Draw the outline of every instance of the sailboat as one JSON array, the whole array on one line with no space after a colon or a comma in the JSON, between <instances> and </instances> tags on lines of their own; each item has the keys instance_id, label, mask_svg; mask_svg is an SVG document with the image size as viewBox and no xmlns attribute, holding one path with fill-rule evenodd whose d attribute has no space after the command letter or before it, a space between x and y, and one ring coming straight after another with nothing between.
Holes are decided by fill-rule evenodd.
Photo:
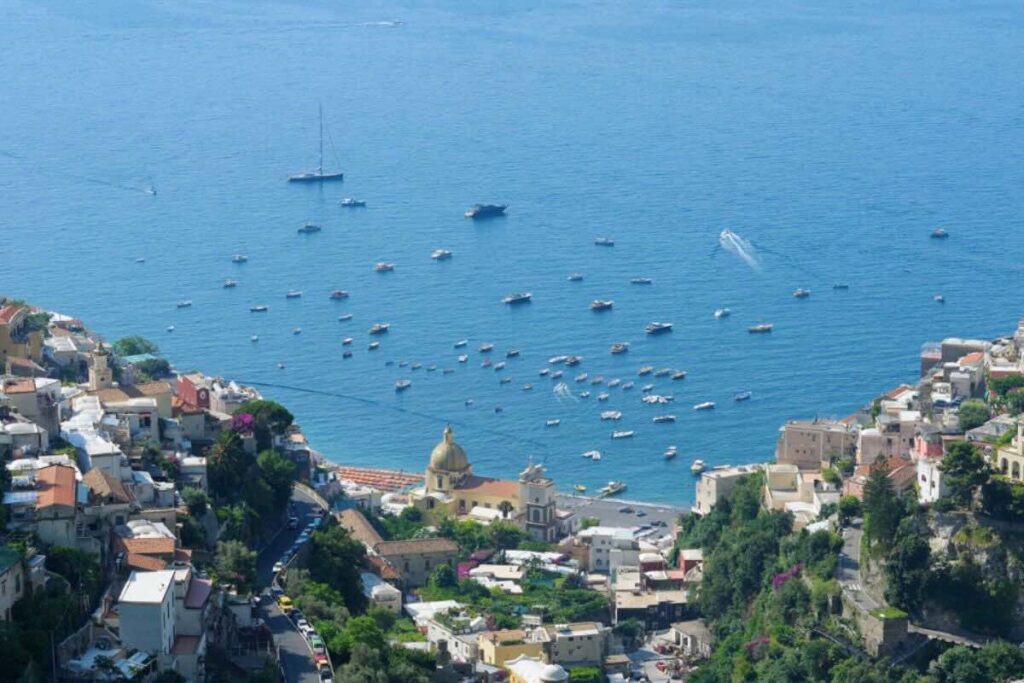
<instances>
[{"instance_id":1,"label":"sailboat","mask_svg":"<svg viewBox=\"0 0 1024 683\"><path fill-rule=\"evenodd\" d=\"M322 110L322 104L319 108L319 128L320 132L319 153L319 164L317 170L291 175L287 178L289 182L314 182L337 181L343 180L344 174L341 172L325 172L323 161L323 142L324 132Z\"/></svg>"}]
</instances>

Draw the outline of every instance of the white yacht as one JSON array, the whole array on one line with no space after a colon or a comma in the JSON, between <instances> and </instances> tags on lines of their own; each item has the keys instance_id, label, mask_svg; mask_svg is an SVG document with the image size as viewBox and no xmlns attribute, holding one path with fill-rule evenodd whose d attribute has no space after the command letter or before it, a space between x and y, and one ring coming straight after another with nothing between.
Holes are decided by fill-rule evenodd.
<instances>
[{"instance_id":1,"label":"white yacht","mask_svg":"<svg viewBox=\"0 0 1024 683\"><path fill-rule=\"evenodd\" d=\"M600 413L600 419L603 421L617 421L621 419L622 415L621 411L610 410L608 411L604 411Z\"/></svg>"},{"instance_id":2,"label":"white yacht","mask_svg":"<svg viewBox=\"0 0 1024 683\"><path fill-rule=\"evenodd\" d=\"M560 420L558 419L549 419L545 421L545 426L548 427L556 427L560 425Z\"/></svg>"},{"instance_id":3,"label":"white yacht","mask_svg":"<svg viewBox=\"0 0 1024 683\"><path fill-rule=\"evenodd\" d=\"M436 261L448 260L448 259L452 258L452 251L445 249L439 248L432 251L431 258Z\"/></svg>"},{"instance_id":4,"label":"white yacht","mask_svg":"<svg viewBox=\"0 0 1024 683\"><path fill-rule=\"evenodd\" d=\"M614 431L610 434L612 439L621 439L632 438L635 433L633 430L625 430L621 431Z\"/></svg>"},{"instance_id":5,"label":"white yacht","mask_svg":"<svg viewBox=\"0 0 1024 683\"><path fill-rule=\"evenodd\" d=\"M694 405L694 409L699 411L704 410L710 410L715 408L715 402L711 401L706 401Z\"/></svg>"},{"instance_id":6,"label":"white yacht","mask_svg":"<svg viewBox=\"0 0 1024 683\"><path fill-rule=\"evenodd\" d=\"M582 457L586 459L597 460L601 460L601 452L598 450L590 450L583 453Z\"/></svg>"},{"instance_id":7,"label":"white yacht","mask_svg":"<svg viewBox=\"0 0 1024 683\"><path fill-rule=\"evenodd\" d=\"M720 308L715 310L714 317L719 319L727 317L731 315L731 310L728 308Z\"/></svg>"},{"instance_id":8,"label":"white yacht","mask_svg":"<svg viewBox=\"0 0 1024 683\"><path fill-rule=\"evenodd\" d=\"M699 474L705 470L705 462L701 459L695 459L691 465L691 472L695 474Z\"/></svg>"}]
</instances>

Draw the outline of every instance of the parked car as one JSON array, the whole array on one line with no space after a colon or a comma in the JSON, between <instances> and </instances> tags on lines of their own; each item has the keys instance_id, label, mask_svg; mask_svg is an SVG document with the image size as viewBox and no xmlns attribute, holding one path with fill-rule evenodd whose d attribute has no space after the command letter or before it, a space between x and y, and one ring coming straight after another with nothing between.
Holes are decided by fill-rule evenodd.
<instances>
[{"instance_id":1,"label":"parked car","mask_svg":"<svg viewBox=\"0 0 1024 683\"><path fill-rule=\"evenodd\" d=\"M626 514L630 514L634 512L633 508L629 506L625 506L620 508L619 508L618 512L621 513Z\"/></svg>"},{"instance_id":2,"label":"parked car","mask_svg":"<svg viewBox=\"0 0 1024 683\"><path fill-rule=\"evenodd\" d=\"M639 510L635 513L637 517L646 517L647 513L643 510Z\"/></svg>"},{"instance_id":3,"label":"parked car","mask_svg":"<svg viewBox=\"0 0 1024 683\"><path fill-rule=\"evenodd\" d=\"M293 530L298 528L299 521L297 516L292 515L289 519L288 524L288 528Z\"/></svg>"},{"instance_id":4,"label":"parked car","mask_svg":"<svg viewBox=\"0 0 1024 683\"><path fill-rule=\"evenodd\" d=\"M316 652L314 654L314 661L318 666L323 665L327 665L328 661L326 655L322 653Z\"/></svg>"},{"instance_id":5,"label":"parked car","mask_svg":"<svg viewBox=\"0 0 1024 683\"><path fill-rule=\"evenodd\" d=\"M296 620L295 624L299 631L305 636L310 632L311 628L309 622L304 618L300 618Z\"/></svg>"},{"instance_id":6,"label":"parked car","mask_svg":"<svg viewBox=\"0 0 1024 683\"><path fill-rule=\"evenodd\" d=\"M272 572L275 574L277 574L284 570L285 565L283 561L278 561L273 565Z\"/></svg>"},{"instance_id":7,"label":"parked car","mask_svg":"<svg viewBox=\"0 0 1024 683\"><path fill-rule=\"evenodd\" d=\"M308 639L310 645L314 652L321 653L326 652L324 642L320 636L316 634L312 634Z\"/></svg>"},{"instance_id":8,"label":"parked car","mask_svg":"<svg viewBox=\"0 0 1024 683\"><path fill-rule=\"evenodd\" d=\"M289 596L282 594L277 599L277 603L279 608L287 615L294 609L294 605L292 601Z\"/></svg>"}]
</instances>

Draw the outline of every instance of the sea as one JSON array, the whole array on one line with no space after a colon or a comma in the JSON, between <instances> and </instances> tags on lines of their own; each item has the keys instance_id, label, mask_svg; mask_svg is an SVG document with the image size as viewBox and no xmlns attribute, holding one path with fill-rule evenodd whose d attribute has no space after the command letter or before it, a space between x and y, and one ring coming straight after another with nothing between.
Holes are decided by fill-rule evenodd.
<instances>
[{"instance_id":1,"label":"sea","mask_svg":"<svg viewBox=\"0 0 1024 683\"><path fill-rule=\"evenodd\" d=\"M335 463L421 471L447 423L479 474L512 478L530 462L544 463L562 490L623 480L629 498L688 505L694 496L693 459L715 466L771 460L779 426L789 419L845 416L890 387L917 379L921 343L949 336L989 338L1010 332L1024 313L1024 41L1024 12L1019 2L660 0L400 0L395 2L148 0L0 0L0 292L79 317L110 340L137 333L154 341L175 367L250 382L290 409L315 448ZM288 184L287 175L316 168L322 105L326 167L345 171L344 183ZM508 204L507 217L481 223L462 217L476 201ZM551 356L583 356L559 381L539 375ZM685 380L636 376L644 365L688 371ZM640 402L646 383L673 402L655 407ZM511 307L500 300L514 290L532 292L532 303ZM377 321L391 324L372 352L367 328ZM645 336L650 321L673 322L670 334ZM481 368L483 342L505 369ZM615 300L610 312L591 312L593 299ZM748 334L748 326L772 322L772 334ZM366 200L365 209L341 208L346 196ZM323 226L317 235L296 233L307 221ZM628 354L610 355L613 342L630 342ZM450 261L431 260L435 248L452 250ZM618 423L600 420L604 409L623 413ZM719 235L726 228L738 237L723 249ZM677 421L655 425L652 416L671 413ZM396 264L391 273L374 272L377 261ZM333 288L351 292L346 300L329 300ZM598 463L580 455L593 448L604 454ZM413 386L397 394L393 382L405 378ZM611 439L612 430L634 431L630 439ZM949 239L929 239L941 225Z\"/></svg>"}]
</instances>

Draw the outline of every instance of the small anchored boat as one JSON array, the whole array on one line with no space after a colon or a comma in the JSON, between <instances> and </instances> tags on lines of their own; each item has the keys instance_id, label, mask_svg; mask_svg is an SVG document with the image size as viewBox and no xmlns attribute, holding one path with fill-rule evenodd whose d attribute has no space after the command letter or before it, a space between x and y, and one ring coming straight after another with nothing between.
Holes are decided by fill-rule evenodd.
<instances>
[{"instance_id":1,"label":"small anchored boat","mask_svg":"<svg viewBox=\"0 0 1024 683\"><path fill-rule=\"evenodd\" d=\"M653 279L646 277L635 277L630 279L630 283L636 285L649 285L653 284Z\"/></svg>"},{"instance_id":2,"label":"small anchored boat","mask_svg":"<svg viewBox=\"0 0 1024 683\"><path fill-rule=\"evenodd\" d=\"M720 308L715 310L714 315L715 318L720 319L727 317L731 315L731 310L728 308Z\"/></svg>"},{"instance_id":3,"label":"small anchored boat","mask_svg":"<svg viewBox=\"0 0 1024 683\"><path fill-rule=\"evenodd\" d=\"M596 312L603 311L611 310L614 305L614 300L594 300L590 305L590 309Z\"/></svg>"},{"instance_id":4,"label":"small anchored boat","mask_svg":"<svg viewBox=\"0 0 1024 683\"><path fill-rule=\"evenodd\" d=\"M672 423L676 421L675 415L671 414L664 414L653 417L652 420L655 423Z\"/></svg>"},{"instance_id":5,"label":"small anchored boat","mask_svg":"<svg viewBox=\"0 0 1024 683\"><path fill-rule=\"evenodd\" d=\"M705 462L701 459L695 459L691 465L691 472L695 474L699 474L705 470Z\"/></svg>"},{"instance_id":6,"label":"small anchored boat","mask_svg":"<svg viewBox=\"0 0 1024 683\"><path fill-rule=\"evenodd\" d=\"M545 421L545 426L548 427L556 427L560 425L560 419L549 419Z\"/></svg>"},{"instance_id":7,"label":"small anchored boat","mask_svg":"<svg viewBox=\"0 0 1024 683\"><path fill-rule=\"evenodd\" d=\"M378 335L386 333L390 329L390 324L386 322L381 323L377 323L373 324L369 330L369 334L374 335Z\"/></svg>"},{"instance_id":8,"label":"small anchored boat","mask_svg":"<svg viewBox=\"0 0 1024 683\"><path fill-rule=\"evenodd\" d=\"M715 403L712 401L706 401L694 405L694 410L701 411L706 410L710 410L715 408Z\"/></svg>"},{"instance_id":9,"label":"small anchored boat","mask_svg":"<svg viewBox=\"0 0 1024 683\"><path fill-rule=\"evenodd\" d=\"M259 304L261 305L256 305L250 306L250 312L267 312L270 308L266 305Z\"/></svg>"},{"instance_id":10,"label":"small anchored boat","mask_svg":"<svg viewBox=\"0 0 1024 683\"><path fill-rule=\"evenodd\" d=\"M365 201L350 197L344 197L340 202L340 206L347 208L359 208L366 207L366 203Z\"/></svg>"},{"instance_id":11,"label":"small anchored boat","mask_svg":"<svg viewBox=\"0 0 1024 683\"><path fill-rule=\"evenodd\" d=\"M299 290L289 290L285 296L287 299L291 299L302 298L303 292Z\"/></svg>"},{"instance_id":12,"label":"small anchored boat","mask_svg":"<svg viewBox=\"0 0 1024 683\"><path fill-rule=\"evenodd\" d=\"M349 293L344 290L335 289L330 292L329 297L332 300L340 300L349 298Z\"/></svg>"},{"instance_id":13,"label":"small anchored boat","mask_svg":"<svg viewBox=\"0 0 1024 683\"><path fill-rule=\"evenodd\" d=\"M412 381L407 379L400 379L395 382L394 387L396 392L400 392L404 391L408 389L412 386Z\"/></svg>"},{"instance_id":14,"label":"small anchored boat","mask_svg":"<svg viewBox=\"0 0 1024 683\"><path fill-rule=\"evenodd\" d=\"M656 335L671 332L673 325L671 322L652 322L645 326L645 333L649 335Z\"/></svg>"},{"instance_id":15,"label":"small anchored boat","mask_svg":"<svg viewBox=\"0 0 1024 683\"><path fill-rule=\"evenodd\" d=\"M192 306L193 302L190 300L181 300L176 303L176 308L187 308Z\"/></svg>"},{"instance_id":16,"label":"small anchored boat","mask_svg":"<svg viewBox=\"0 0 1024 683\"><path fill-rule=\"evenodd\" d=\"M323 230L321 225L311 223L307 223L296 231L300 234L310 234L317 233Z\"/></svg>"},{"instance_id":17,"label":"small anchored boat","mask_svg":"<svg viewBox=\"0 0 1024 683\"><path fill-rule=\"evenodd\" d=\"M633 430L625 430L621 431L614 431L610 434L612 439L621 439L632 438L635 433Z\"/></svg>"},{"instance_id":18,"label":"small anchored boat","mask_svg":"<svg viewBox=\"0 0 1024 683\"><path fill-rule=\"evenodd\" d=\"M442 248L438 248L433 251L431 255L431 258L436 261L439 261L451 259L453 255L451 251Z\"/></svg>"},{"instance_id":19,"label":"small anchored boat","mask_svg":"<svg viewBox=\"0 0 1024 683\"><path fill-rule=\"evenodd\" d=\"M735 394L733 399L737 402L748 401L752 396L752 392L748 391L743 391Z\"/></svg>"},{"instance_id":20,"label":"small anchored boat","mask_svg":"<svg viewBox=\"0 0 1024 683\"><path fill-rule=\"evenodd\" d=\"M609 247L613 247L615 243L613 239L606 237L599 237L594 239L594 244L598 246Z\"/></svg>"},{"instance_id":21,"label":"small anchored boat","mask_svg":"<svg viewBox=\"0 0 1024 683\"><path fill-rule=\"evenodd\" d=\"M773 324L769 323L760 323L749 328L748 327L748 332L752 334L762 334L771 333L773 329Z\"/></svg>"},{"instance_id":22,"label":"small anchored boat","mask_svg":"<svg viewBox=\"0 0 1024 683\"><path fill-rule=\"evenodd\" d=\"M583 280L583 275L579 273L571 273L568 277L569 282L578 282Z\"/></svg>"},{"instance_id":23,"label":"small anchored boat","mask_svg":"<svg viewBox=\"0 0 1024 683\"><path fill-rule=\"evenodd\" d=\"M671 445L666 448L663 455L664 455L665 460L670 460L676 457L678 453L676 446Z\"/></svg>"},{"instance_id":24,"label":"small anchored boat","mask_svg":"<svg viewBox=\"0 0 1024 683\"><path fill-rule=\"evenodd\" d=\"M395 264L386 262L379 262L374 265L374 270L379 273L385 273L394 271L395 267Z\"/></svg>"},{"instance_id":25,"label":"small anchored boat","mask_svg":"<svg viewBox=\"0 0 1024 683\"><path fill-rule=\"evenodd\" d=\"M238 284L237 280L231 279L225 279L223 283L223 288L235 288Z\"/></svg>"}]
</instances>

